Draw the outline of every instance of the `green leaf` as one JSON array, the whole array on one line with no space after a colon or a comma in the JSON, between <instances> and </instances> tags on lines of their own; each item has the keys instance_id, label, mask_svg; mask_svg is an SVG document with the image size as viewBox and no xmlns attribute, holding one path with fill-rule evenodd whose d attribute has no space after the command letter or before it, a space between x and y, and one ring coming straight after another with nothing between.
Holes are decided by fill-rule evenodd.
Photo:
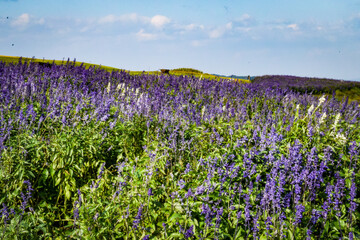
<instances>
[{"instance_id":1,"label":"green leaf","mask_svg":"<svg viewBox=\"0 0 360 240\"><path fill-rule=\"evenodd\" d=\"M35 178L35 176L33 172L32 171L28 171L28 174L33 178Z\"/></svg>"},{"instance_id":2,"label":"green leaf","mask_svg":"<svg viewBox=\"0 0 360 240\"><path fill-rule=\"evenodd\" d=\"M168 237L171 239L180 239L184 236L180 233L176 232L174 233L173 233Z\"/></svg>"},{"instance_id":3,"label":"green leaf","mask_svg":"<svg viewBox=\"0 0 360 240\"><path fill-rule=\"evenodd\" d=\"M178 219L184 217L182 215L178 213L174 213L169 219L170 222L171 220L171 223L174 219Z\"/></svg>"},{"instance_id":4,"label":"green leaf","mask_svg":"<svg viewBox=\"0 0 360 240\"><path fill-rule=\"evenodd\" d=\"M324 230L322 236L324 236L328 235L329 225L330 225L329 221L327 221L324 227Z\"/></svg>"},{"instance_id":5,"label":"green leaf","mask_svg":"<svg viewBox=\"0 0 360 240\"><path fill-rule=\"evenodd\" d=\"M287 230L289 231L287 231L289 235L289 239L294 240L294 236L292 231L289 229Z\"/></svg>"},{"instance_id":6,"label":"green leaf","mask_svg":"<svg viewBox=\"0 0 360 240\"><path fill-rule=\"evenodd\" d=\"M71 198L71 194L70 187L67 183L65 186L64 192L65 194L65 199L70 199Z\"/></svg>"},{"instance_id":7,"label":"green leaf","mask_svg":"<svg viewBox=\"0 0 360 240\"><path fill-rule=\"evenodd\" d=\"M44 169L42 173L42 175L45 181L48 177L49 175L49 170L48 169Z\"/></svg>"},{"instance_id":8,"label":"green leaf","mask_svg":"<svg viewBox=\"0 0 360 240\"><path fill-rule=\"evenodd\" d=\"M265 233L260 236L260 240L266 240L267 238L266 234Z\"/></svg>"},{"instance_id":9,"label":"green leaf","mask_svg":"<svg viewBox=\"0 0 360 240\"><path fill-rule=\"evenodd\" d=\"M54 166L52 165L51 165L50 170L50 174L53 179L55 172Z\"/></svg>"},{"instance_id":10,"label":"green leaf","mask_svg":"<svg viewBox=\"0 0 360 240\"><path fill-rule=\"evenodd\" d=\"M58 176L55 181L55 186L57 186L61 183L62 179Z\"/></svg>"}]
</instances>

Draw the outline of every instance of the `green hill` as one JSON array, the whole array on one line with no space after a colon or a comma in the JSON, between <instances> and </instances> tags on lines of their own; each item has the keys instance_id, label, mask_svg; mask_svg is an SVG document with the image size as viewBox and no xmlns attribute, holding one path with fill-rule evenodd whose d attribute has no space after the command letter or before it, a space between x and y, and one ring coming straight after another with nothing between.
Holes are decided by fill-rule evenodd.
<instances>
[{"instance_id":1,"label":"green hill","mask_svg":"<svg viewBox=\"0 0 360 240\"><path fill-rule=\"evenodd\" d=\"M110 71L120 71L121 69L111 67L107 66L104 66L96 64L91 64L82 62L70 61L70 59L66 60L68 61L60 60L54 60L44 59L30 58L24 57L8 56L0 55L0 61L8 63L18 63L20 60L21 57L21 61L33 62L46 64L54 64L61 65L66 64L70 62L74 64L76 65L74 66L80 66L82 63L86 68L93 67L97 67Z\"/></svg>"},{"instance_id":2,"label":"green hill","mask_svg":"<svg viewBox=\"0 0 360 240\"><path fill-rule=\"evenodd\" d=\"M162 74L160 70L158 71L134 71L121 69L97 64L93 64L82 62L70 61L70 58L66 61L62 60L56 60L42 59L22 57L0 55L0 61L8 63L17 63L21 60L21 61L34 62L41 64L55 64L59 65L71 63L76 65L74 66L80 66L81 64L87 68L92 67L100 68L109 71L121 71L121 70L129 72L131 75L150 74L158 75ZM184 75L204 78L217 80L224 79L233 79L229 77L218 76L214 74L203 73L202 71L190 68L179 68L175 69L169 69L169 75ZM236 81L244 83L249 83L249 81L245 79L236 79Z\"/></svg>"}]
</instances>

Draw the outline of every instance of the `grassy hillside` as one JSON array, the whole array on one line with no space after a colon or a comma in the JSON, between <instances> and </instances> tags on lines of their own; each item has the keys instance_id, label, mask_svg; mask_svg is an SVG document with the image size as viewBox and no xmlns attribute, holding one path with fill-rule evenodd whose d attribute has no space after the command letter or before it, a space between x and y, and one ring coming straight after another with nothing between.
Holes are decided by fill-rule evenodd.
<instances>
[{"instance_id":1,"label":"grassy hillside","mask_svg":"<svg viewBox=\"0 0 360 240\"><path fill-rule=\"evenodd\" d=\"M170 70L170 74L179 76L182 75L187 75L209 79L224 79L236 81L244 83L249 83L251 82L246 79L241 79L237 78L237 79L229 77L223 76L221 76L214 74L205 73L196 69L188 68L176 68L178 69L174 69Z\"/></svg>"},{"instance_id":2,"label":"grassy hillside","mask_svg":"<svg viewBox=\"0 0 360 240\"><path fill-rule=\"evenodd\" d=\"M34 58L21 57L22 62L23 61L41 63L47 63L51 64L56 63L54 64L61 65L66 64L70 62L76 66L80 66L82 63L86 68L93 67L99 67L106 70L111 71L118 71L122 69L120 69L107 66L104 66L96 64L92 64L80 62L71 61L68 59L67 61L59 60L40 59ZM20 59L20 57L12 56L8 56L0 55L0 61L8 63L18 63Z\"/></svg>"},{"instance_id":3,"label":"grassy hillside","mask_svg":"<svg viewBox=\"0 0 360 240\"><path fill-rule=\"evenodd\" d=\"M75 64L75 66L79 66L82 64L87 68L92 67L96 67L110 71L119 71L125 69L122 69L106 66L81 62L75 62L68 60L69 61L43 59L31 58L21 57L22 61L34 62L39 63L45 63L61 65L69 63ZM226 77L222 77L211 74L205 73L201 71L195 69L187 68L179 68L177 69L172 69L169 74L177 76L184 75L197 77L202 78L219 80L220 79L227 79L229 80L233 78ZM18 63L20 58L20 57L0 55L0 62L13 63ZM146 74L157 75L162 74L161 71L136 71L124 70L132 75L137 75ZM245 79L236 79L235 81L245 83L249 83L249 81Z\"/></svg>"}]
</instances>

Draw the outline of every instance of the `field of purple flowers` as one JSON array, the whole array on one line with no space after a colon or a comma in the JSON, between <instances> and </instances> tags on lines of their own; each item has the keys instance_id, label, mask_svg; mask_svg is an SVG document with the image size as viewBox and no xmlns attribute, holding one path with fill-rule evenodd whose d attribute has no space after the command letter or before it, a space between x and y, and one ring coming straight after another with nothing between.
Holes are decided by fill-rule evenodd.
<instances>
[{"instance_id":1,"label":"field of purple flowers","mask_svg":"<svg viewBox=\"0 0 360 240\"><path fill-rule=\"evenodd\" d=\"M272 76L264 75L266 76L256 77L252 82L265 88L271 87L276 88L288 88L297 92L305 93L309 93L319 95L323 94L332 95L338 99L347 98L351 101L360 101L360 81L348 81L329 79L314 78L280 75L270 75Z\"/></svg>"},{"instance_id":2,"label":"field of purple flowers","mask_svg":"<svg viewBox=\"0 0 360 240\"><path fill-rule=\"evenodd\" d=\"M360 110L359 103L327 97L317 97L284 87L278 88L257 83L245 84L223 80L217 81L186 76L160 75L144 75L132 76L125 72L109 72L96 68L86 68L72 64L45 66L30 63L0 64L0 239L47 239L51 238L90 239L360 239L359 185L360 181Z\"/></svg>"}]
</instances>

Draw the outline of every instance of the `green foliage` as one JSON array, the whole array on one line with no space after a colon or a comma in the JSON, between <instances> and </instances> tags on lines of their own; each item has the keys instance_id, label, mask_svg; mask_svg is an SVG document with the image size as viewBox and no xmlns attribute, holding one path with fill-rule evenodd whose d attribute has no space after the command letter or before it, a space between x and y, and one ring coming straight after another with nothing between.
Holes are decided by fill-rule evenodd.
<instances>
[{"instance_id":1,"label":"green foliage","mask_svg":"<svg viewBox=\"0 0 360 240\"><path fill-rule=\"evenodd\" d=\"M142 155L144 142L144 121L138 118L133 121L117 125L110 131L104 132L104 124L94 122L85 126L80 123L74 127L56 128L57 124L48 119L44 121L38 132L34 134L25 133L13 133L18 136L10 144L14 146L11 150L4 151L2 155L2 166L0 179L2 202L18 202L23 180L30 180L37 191L31 200L33 205L47 210L43 214L44 224L49 230L56 225L65 227L67 223L59 220L71 215L72 205L71 200L77 189L87 184L97 176L97 171L103 162L113 167L121 159ZM104 138L105 133L108 137Z\"/></svg>"},{"instance_id":2,"label":"green foliage","mask_svg":"<svg viewBox=\"0 0 360 240\"><path fill-rule=\"evenodd\" d=\"M172 73L181 73L186 75L191 74L200 74L204 73L202 71L190 68L176 68L178 69L173 69L169 72Z\"/></svg>"}]
</instances>

